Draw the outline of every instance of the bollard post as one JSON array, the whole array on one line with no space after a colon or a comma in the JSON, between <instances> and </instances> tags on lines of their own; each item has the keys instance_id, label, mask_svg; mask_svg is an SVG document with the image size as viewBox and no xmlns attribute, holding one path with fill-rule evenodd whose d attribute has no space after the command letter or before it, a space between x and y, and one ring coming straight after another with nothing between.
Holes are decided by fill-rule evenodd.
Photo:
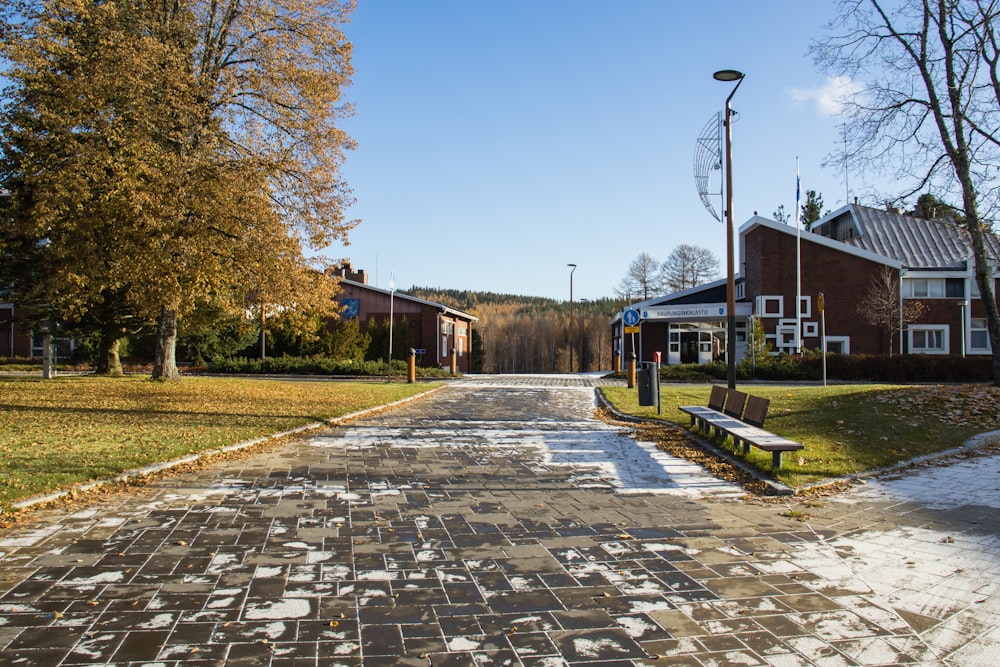
<instances>
[{"instance_id":1,"label":"bollard post","mask_svg":"<svg viewBox=\"0 0 1000 667\"><path fill-rule=\"evenodd\" d=\"M620 360L619 356L616 352L614 355L613 353L612 366L613 372L616 372L620 370Z\"/></svg>"},{"instance_id":2,"label":"bollard post","mask_svg":"<svg viewBox=\"0 0 1000 667\"><path fill-rule=\"evenodd\" d=\"M416 351L414 348L410 348L408 362L408 383L415 383Z\"/></svg>"},{"instance_id":3,"label":"bollard post","mask_svg":"<svg viewBox=\"0 0 1000 667\"><path fill-rule=\"evenodd\" d=\"M628 382L627 387L630 389L636 387L636 356L633 351L630 355L628 365Z\"/></svg>"},{"instance_id":4,"label":"bollard post","mask_svg":"<svg viewBox=\"0 0 1000 667\"><path fill-rule=\"evenodd\" d=\"M456 349L453 347L450 354L450 371L452 375L457 374L457 358Z\"/></svg>"}]
</instances>

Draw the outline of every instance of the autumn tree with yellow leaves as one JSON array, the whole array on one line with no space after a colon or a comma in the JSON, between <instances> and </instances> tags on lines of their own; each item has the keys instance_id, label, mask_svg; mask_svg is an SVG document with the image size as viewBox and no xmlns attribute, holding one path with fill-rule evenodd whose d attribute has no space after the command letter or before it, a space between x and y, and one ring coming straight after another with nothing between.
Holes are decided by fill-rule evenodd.
<instances>
[{"instance_id":1,"label":"autumn tree with yellow leaves","mask_svg":"<svg viewBox=\"0 0 1000 667\"><path fill-rule=\"evenodd\" d=\"M132 328L155 325L158 339L153 377L177 378L174 354L178 321L202 304L255 317L268 312L334 314L336 284L308 262L302 248L322 248L345 237L354 224L343 217L352 195L339 174L346 153L354 144L336 124L351 110L340 97L351 76L351 46L341 31L354 3L331 0L15 0L0 7L0 54L8 82L0 118L0 184L10 195L0 200L0 245L11 296L46 318L102 333L101 370L115 372L117 341Z\"/></svg>"}]
</instances>

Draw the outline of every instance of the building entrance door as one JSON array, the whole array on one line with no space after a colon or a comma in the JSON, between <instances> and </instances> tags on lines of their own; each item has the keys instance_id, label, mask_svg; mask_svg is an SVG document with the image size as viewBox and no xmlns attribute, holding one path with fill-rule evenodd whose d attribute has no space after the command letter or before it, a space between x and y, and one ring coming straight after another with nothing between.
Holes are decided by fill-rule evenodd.
<instances>
[{"instance_id":1,"label":"building entrance door","mask_svg":"<svg viewBox=\"0 0 1000 667\"><path fill-rule=\"evenodd\" d=\"M680 363L699 363L699 332L695 331L681 333L681 346Z\"/></svg>"}]
</instances>

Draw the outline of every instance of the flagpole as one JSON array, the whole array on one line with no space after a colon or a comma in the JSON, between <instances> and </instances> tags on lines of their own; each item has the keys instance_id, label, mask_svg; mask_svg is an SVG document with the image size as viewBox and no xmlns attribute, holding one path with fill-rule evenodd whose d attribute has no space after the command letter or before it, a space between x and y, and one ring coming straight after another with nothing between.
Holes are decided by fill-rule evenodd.
<instances>
[{"instance_id":1,"label":"flagpole","mask_svg":"<svg viewBox=\"0 0 1000 667\"><path fill-rule=\"evenodd\" d=\"M801 338L802 329L801 314L801 228L800 213L801 209L800 204L800 182L799 159L797 155L796 160L796 170L797 174L796 183L796 227L797 233L796 256L796 297L794 306L796 313L796 326L795 339L796 353L801 355L802 351Z\"/></svg>"},{"instance_id":2,"label":"flagpole","mask_svg":"<svg viewBox=\"0 0 1000 667\"><path fill-rule=\"evenodd\" d=\"M393 344L393 326L394 322L393 303L393 298L395 287L395 273L390 270L389 277L390 308L389 315L389 327L388 350L388 367L387 382L392 383L392 372L391 367Z\"/></svg>"}]
</instances>

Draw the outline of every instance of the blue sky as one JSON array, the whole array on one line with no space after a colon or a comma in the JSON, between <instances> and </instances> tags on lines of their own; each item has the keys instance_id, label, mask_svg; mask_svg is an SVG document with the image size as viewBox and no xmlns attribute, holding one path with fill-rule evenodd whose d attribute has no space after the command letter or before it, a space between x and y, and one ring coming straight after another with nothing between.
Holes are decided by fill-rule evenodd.
<instances>
[{"instance_id":1,"label":"blue sky","mask_svg":"<svg viewBox=\"0 0 1000 667\"><path fill-rule=\"evenodd\" d=\"M357 111L343 126L358 143L343 170L358 202L347 213L362 220L348 246L325 249L329 257L347 257L370 274L370 283L387 288L391 270L398 290L417 285L569 299L569 262L579 265L573 276L574 299L610 297L633 259L643 251L662 261L682 242L710 249L725 271L725 228L704 209L693 181L693 156L696 139L733 87L712 79L715 70L733 68L747 74L732 103L739 115L733 126L735 219L737 228L756 212L770 217L781 203L789 213L795 208L796 157L800 163L802 188L820 191L828 209L843 205L848 197L844 178L820 163L840 146L841 122L828 93L834 82L815 68L807 52L811 40L820 37L836 9L834 0L701 0L624 0L613 2L590 0L362 0L345 32L354 45L355 77L345 96ZM850 196L864 198L870 184L850 179Z\"/></svg>"}]
</instances>

